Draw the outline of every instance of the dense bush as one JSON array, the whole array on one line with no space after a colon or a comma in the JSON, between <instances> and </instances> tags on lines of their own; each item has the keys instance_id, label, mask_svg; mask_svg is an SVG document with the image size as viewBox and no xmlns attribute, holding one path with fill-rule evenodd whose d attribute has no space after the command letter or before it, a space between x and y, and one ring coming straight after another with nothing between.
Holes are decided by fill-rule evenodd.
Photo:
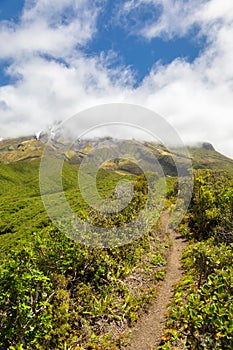
<instances>
[{"instance_id":1,"label":"dense bush","mask_svg":"<svg viewBox=\"0 0 233 350\"><path fill-rule=\"evenodd\" d=\"M119 348L124 340L125 334L111 333L111 327L119 325L118 330L124 325L130 324L137 319L140 308L144 307L155 293L156 282L164 277L164 256L166 249L158 238L155 223L159 216L160 197L158 193L163 191L158 174L148 173L147 177L156 181L154 196L151 201L149 213L154 224L151 231L142 236L145 228L139 229L138 239L122 247L98 249L74 243L52 226L43 207L38 181L39 161L25 161L12 165L2 166L0 180L1 190L0 211L1 215L0 222L1 243L0 248L0 334L0 348L21 350L30 349L77 349L85 348L92 349ZM130 174L123 175L102 169L97 173L97 189L104 200L117 199L116 185L123 179L133 181L134 192L131 202L121 211L115 215L104 214L97 210L91 209L85 201L76 185L78 166L65 163L63 171L63 186L67 200L81 220L88 220L96 227L118 227L133 220L146 206L148 199L148 183L144 175L137 176ZM142 280L142 284L132 286L132 281L127 282L127 275L136 273L137 267L141 272L135 275ZM173 196L175 179L168 178L169 196ZM88 183L89 179L87 176L86 191L92 196ZM125 231L125 235L132 234L134 239L136 232ZM106 333L110 326L110 335ZM145 221L149 221L148 217L144 217Z\"/></svg>"},{"instance_id":2,"label":"dense bush","mask_svg":"<svg viewBox=\"0 0 233 350\"><path fill-rule=\"evenodd\" d=\"M225 174L206 171L202 172L198 171L196 175L193 197L187 219L189 231L185 230L186 236L193 241L183 254L183 264L186 274L181 282L176 286L167 330L163 338L163 343L158 349L172 349L176 346L184 346L189 349L206 350L212 349L220 350L233 348L233 271L232 263L233 245L229 239L225 242L225 237L230 235L233 229L232 224L233 202L232 179Z\"/></svg>"},{"instance_id":3,"label":"dense bush","mask_svg":"<svg viewBox=\"0 0 233 350\"><path fill-rule=\"evenodd\" d=\"M193 237L198 240L206 239L212 236L218 231L228 231L232 230L233 210L233 180L225 173L205 171L197 171L194 182L194 187L192 199L189 212L188 226Z\"/></svg>"},{"instance_id":4,"label":"dense bush","mask_svg":"<svg viewBox=\"0 0 233 350\"><path fill-rule=\"evenodd\" d=\"M106 325L117 323L124 324L134 322L138 316L138 312L151 298L155 292L154 285L138 288L131 290L125 281L126 277L133 272L144 255L148 253L150 258L148 262L147 271L151 270L154 283L161 278L163 270L163 256L167 248L160 244L155 235L149 234L135 242L120 248L111 248L101 249L84 247L72 241L52 226L48 226L34 235L35 242L30 247L26 247L11 253L0 267L0 349L77 349L86 348L91 349L108 348L112 335L106 338L101 336L106 333ZM111 340L113 348L117 346L124 341L123 333ZM155 261L155 255L160 258Z\"/></svg>"}]
</instances>

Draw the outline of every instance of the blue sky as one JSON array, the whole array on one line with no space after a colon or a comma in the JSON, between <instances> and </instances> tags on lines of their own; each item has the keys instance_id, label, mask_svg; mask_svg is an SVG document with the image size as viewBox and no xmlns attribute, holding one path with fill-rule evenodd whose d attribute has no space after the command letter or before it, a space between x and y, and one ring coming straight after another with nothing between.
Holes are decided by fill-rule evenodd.
<instances>
[{"instance_id":1,"label":"blue sky","mask_svg":"<svg viewBox=\"0 0 233 350\"><path fill-rule=\"evenodd\" d=\"M14 19L12 20L16 21L20 14L22 10L24 5L24 1L22 0L16 0L18 1L12 0L1 0L0 5L1 5L0 10L0 19L3 20L9 20Z\"/></svg>"},{"instance_id":2,"label":"blue sky","mask_svg":"<svg viewBox=\"0 0 233 350\"><path fill-rule=\"evenodd\" d=\"M163 116L180 134L186 144L205 140L211 142L221 151L233 157L233 124L232 120L233 100L233 42L233 0L162 0L122 0L118 1L102 0L0 0L0 137L16 136L20 134L34 133L58 119L65 119L79 111L97 104L114 102L135 103L153 110Z\"/></svg>"},{"instance_id":3,"label":"blue sky","mask_svg":"<svg viewBox=\"0 0 233 350\"><path fill-rule=\"evenodd\" d=\"M24 0L16 0L18 1L12 0L1 0L0 3L0 21L7 21L5 20L17 22L18 21L24 6ZM12 82L12 79L5 72L5 70L8 65L8 60L4 60L0 61L0 86L5 85Z\"/></svg>"},{"instance_id":4,"label":"blue sky","mask_svg":"<svg viewBox=\"0 0 233 350\"><path fill-rule=\"evenodd\" d=\"M122 27L115 17L118 8L123 1L119 1L116 7L116 2L109 0L105 5L99 15L97 21L97 31L93 37L82 50L88 56L95 56L101 54L101 52L107 52L112 51L116 53L116 57L111 64L114 68L118 65L124 65L131 68L135 75L135 87L140 84L144 77L148 75L151 69L158 61L164 65L168 64L177 58L183 58L191 63L197 57L204 44L204 40L196 40L193 29L187 36L181 38L177 37L170 40L163 38L153 38L150 40L144 40L140 37L128 32L126 28ZM24 0L1 0L0 15L0 20L7 20L15 23L19 22L24 6ZM5 70L9 64L8 60L2 60L0 63L0 85L5 85L16 81L10 77ZM152 16L151 6L148 6L147 10L142 11L139 15L142 22Z\"/></svg>"},{"instance_id":5,"label":"blue sky","mask_svg":"<svg viewBox=\"0 0 233 350\"><path fill-rule=\"evenodd\" d=\"M150 40L145 40L132 33L127 32L127 28L121 26L120 19L116 20L116 16L117 8L114 1L108 1L106 6L99 15L97 23L98 31L94 37L84 49L84 52L88 55L93 55L112 50L117 53L117 58L114 64L122 64L131 67L134 72L135 72L136 84L140 84L144 77L148 75L151 69L158 60L163 64L168 64L178 57L183 57L187 59L187 61L191 62L198 56L203 44L199 41L194 39L192 33L183 38L175 38L171 41L164 38L154 38ZM149 7L146 14L143 10L140 14L140 21L146 20L153 11L151 11L151 7Z\"/></svg>"}]
</instances>

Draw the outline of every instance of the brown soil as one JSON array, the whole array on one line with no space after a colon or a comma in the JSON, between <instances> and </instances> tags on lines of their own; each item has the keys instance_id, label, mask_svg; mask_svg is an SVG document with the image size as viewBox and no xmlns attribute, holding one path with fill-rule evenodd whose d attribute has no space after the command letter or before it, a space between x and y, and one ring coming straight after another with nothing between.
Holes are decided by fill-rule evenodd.
<instances>
[{"instance_id":1,"label":"brown soil","mask_svg":"<svg viewBox=\"0 0 233 350\"><path fill-rule=\"evenodd\" d=\"M158 290L158 294L154 303L150 307L147 314L144 314L132 330L130 344L126 348L126 350L154 350L160 344L162 335L163 335L165 328L168 310L167 309L167 304L172 300L173 292L173 285L179 281L182 275L181 260L182 252L186 245L184 241L178 237L178 234L174 231L170 231L169 234L172 244L169 253L167 263L167 271L165 279L160 285ZM165 231L168 220L168 212L163 216L162 223Z\"/></svg>"}]
</instances>

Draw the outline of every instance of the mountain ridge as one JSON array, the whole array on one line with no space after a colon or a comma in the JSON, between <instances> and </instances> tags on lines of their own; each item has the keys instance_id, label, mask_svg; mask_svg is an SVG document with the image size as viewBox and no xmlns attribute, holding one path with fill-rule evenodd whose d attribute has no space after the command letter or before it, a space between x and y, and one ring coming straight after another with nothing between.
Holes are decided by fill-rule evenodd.
<instances>
[{"instance_id":1,"label":"mountain ridge","mask_svg":"<svg viewBox=\"0 0 233 350\"><path fill-rule=\"evenodd\" d=\"M134 151L136 145L139 157L143 147L147 151L142 153L143 160L149 165L153 163L155 158L157 159L166 175L173 176L177 176L176 163L181 167L185 168L187 161L191 161L194 169L200 169L221 170L229 172L233 175L233 159L226 156L215 150L212 144L205 142L200 143L195 146L187 146L190 158L185 154L181 148L172 147L169 149L160 144L146 141L140 142L133 140L121 140L121 146L126 155L128 150ZM4 139L0 141L0 164L7 164L25 160L31 160L41 158L45 147L46 140L40 140L37 136L30 135L21 137ZM67 143L61 140L53 140L53 147L64 156L64 159L72 164L80 164L90 151L95 148L99 141L98 139L92 139L90 140L80 140L78 145L74 143L71 149L67 149ZM118 162L110 161L103 166L116 171L124 171L137 175L141 173L131 160L120 159ZM111 144L111 138L101 138L100 141L105 143L105 149Z\"/></svg>"}]
</instances>

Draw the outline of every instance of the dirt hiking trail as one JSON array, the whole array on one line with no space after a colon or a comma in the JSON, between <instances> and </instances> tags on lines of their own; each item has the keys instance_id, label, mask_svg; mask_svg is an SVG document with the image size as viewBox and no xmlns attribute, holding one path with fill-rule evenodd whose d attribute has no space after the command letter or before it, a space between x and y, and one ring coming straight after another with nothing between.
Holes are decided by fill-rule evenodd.
<instances>
[{"instance_id":1,"label":"dirt hiking trail","mask_svg":"<svg viewBox=\"0 0 233 350\"><path fill-rule=\"evenodd\" d=\"M161 341L161 336L163 335L165 328L167 313L167 304L172 300L173 292L173 285L180 280L182 275L181 260L183 250L187 245L178 235L175 231L171 230L170 233L170 239L172 243L168 254L167 265L167 270L165 279L159 284L158 293L155 302L153 302L149 309L148 313L143 315L132 330L130 344L124 349L129 350L155 350ZM162 216L162 227L166 230L169 216L167 212Z\"/></svg>"}]
</instances>

